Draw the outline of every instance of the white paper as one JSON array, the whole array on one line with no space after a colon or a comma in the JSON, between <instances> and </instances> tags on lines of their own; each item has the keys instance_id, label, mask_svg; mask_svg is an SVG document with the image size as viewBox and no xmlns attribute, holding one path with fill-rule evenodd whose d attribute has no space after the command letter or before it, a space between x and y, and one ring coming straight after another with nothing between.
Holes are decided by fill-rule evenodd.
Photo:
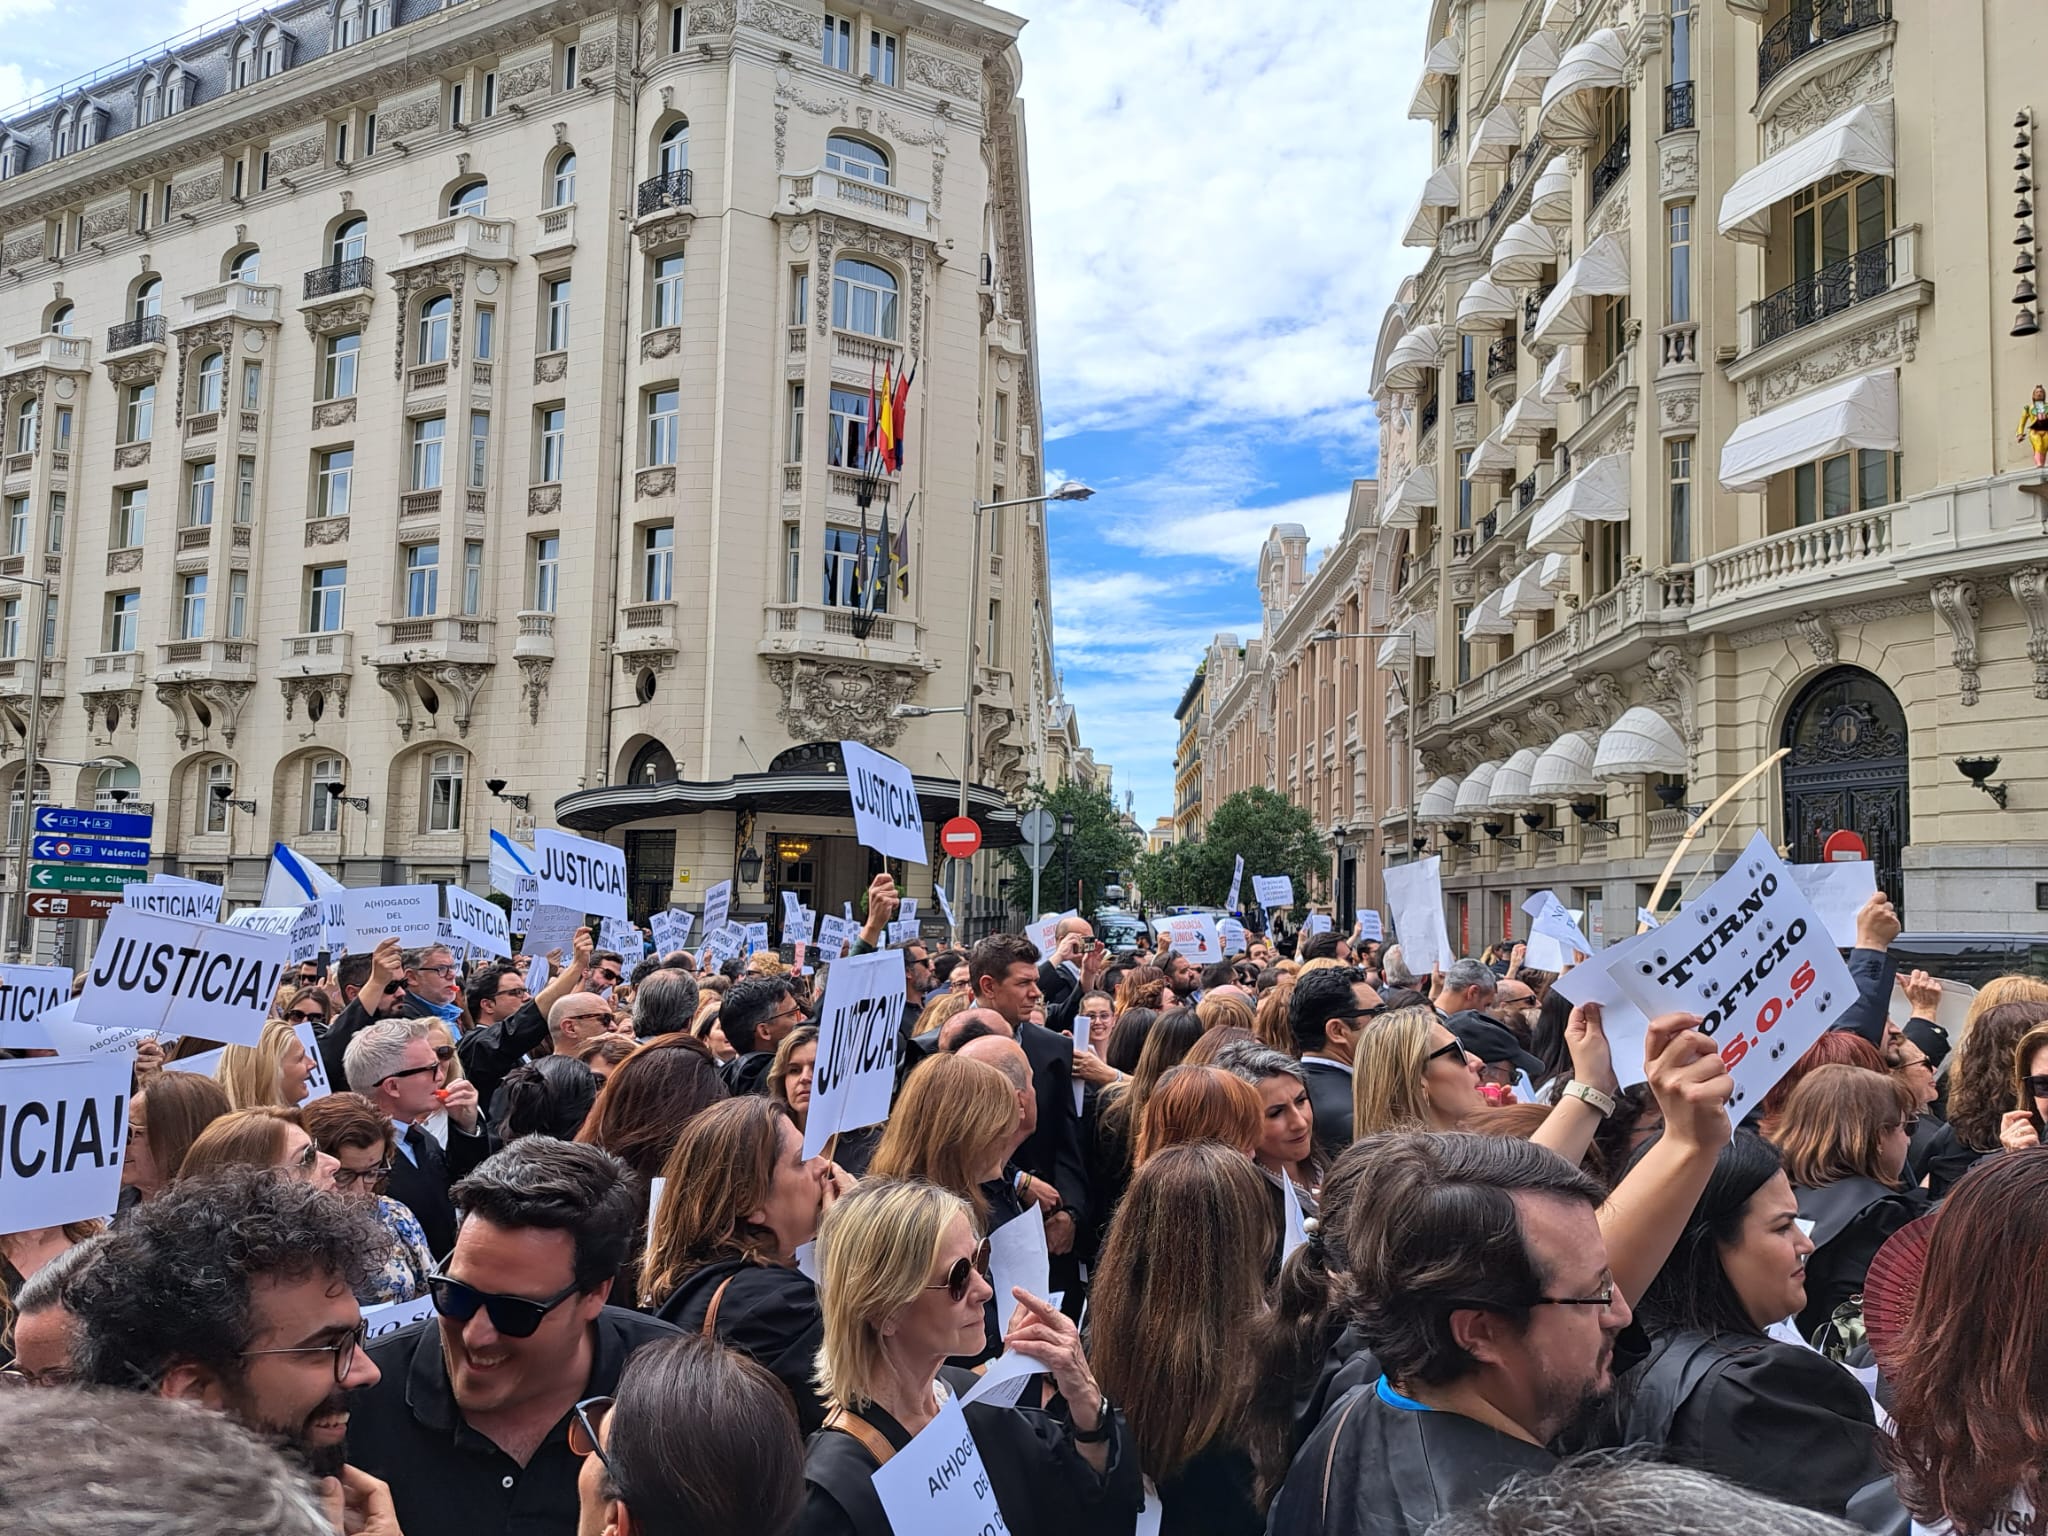
<instances>
[{"instance_id":1,"label":"white paper","mask_svg":"<svg viewBox=\"0 0 2048 1536\"><path fill-rule=\"evenodd\" d=\"M899 898L899 906L898 919L905 922L914 922L917 918L919 903L918 898L905 896Z\"/></svg>"},{"instance_id":2,"label":"white paper","mask_svg":"<svg viewBox=\"0 0 2048 1536\"><path fill-rule=\"evenodd\" d=\"M821 958L828 961L838 959L852 943L859 938L860 930L859 925L850 919L836 916L826 916L821 920L820 929L816 942L821 953Z\"/></svg>"},{"instance_id":3,"label":"white paper","mask_svg":"<svg viewBox=\"0 0 2048 1536\"><path fill-rule=\"evenodd\" d=\"M34 1020L0 1029L0 1047L55 1050L61 1057L89 1057L116 1054L131 1056L142 1041L155 1038L153 1031L138 1029L102 1029L76 1022L76 1002L68 999Z\"/></svg>"},{"instance_id":4,"label":"white paper","mask_svg":"<svg viewBox=\"0 0 2048 1536\"><path fill-rule=\"evenodd\" d=\"M535 833L539 903L571 908L582 913L623 918L627 916L626 873L623 851L608 844L554 829L540 828Z\"/></svg>"},{"instance_id":5,"label":"white paper","mask_svg":"<svg viewBox=\"0 0 2048 1536\"><path fill-rule=\"evenodd\" d=\"M212 924L218 922L222 897L221 888L201 882L190 882L166 876L158 876L147 882L133 882L123 888L121 905L136 911Z\"/></svg>"},{"instance_id":6,"label":"white paper","mask_svg":"<svg viewBox=\"0 0 2048 1536\"><path fill-rule=\"evenodd\" d=\"M431 1293L411 1300L375 1306L362 1309L362 1317L367 1333L367 1340L373 1343L415 1323L433 1319L436 1315Z\"/></svg>"},{"instance_id":7,"label":"white paper","mask_svg":"<svg viewBox=\"0 0 2048 1536\"><path fill-rule=\"evenodd\" d=\"M532 880L536 860L533 850L495 829L490 836L489 881L492 888L516 899L523 883Z\"/></svg>"},{"instance_id":8,"label":"white paper","mask_svg":"<svg viewBox=\"0 0 2048 1536\"><path fill-rule=\"evenodd\" d=\"M1977 989L1957 981L1943 980L1941 984L1942 994L1936 1009L1935 1022L1946 1031L1951 1041L1960 1041L1971 1006L1977 995ZM1896 977L1888 1009L1888 1018L1891 1023L1903 1026L1912 1015L1912 1006L1904 991L1904 977Z\"/></svg>"},{"instance_id":9,"label":"white paper","mask_svg":"<svg viewBox=\"0 0 2048 1536\"><path fill-rule=\"evenodd\" d=\"M313 1025L310 1021L294 1022L293 1029L305 1052L310 1068L306 1092L298 1103L302 1107L328 1095L332 1090Z\"/></svg>"},{"instance_id":10,"label":"white paper","mask_svg":"<svg viewBox=\"0 0 2048 1536\"><path fill-rule=\"evenodd\" d=\"M504 911L495 904L455 885L443 887L447 920L456 937L473 949L501 958L511 956L509 919Z\"/></svg>"},{"instance_id":11,"label":"white paper","mask_svg":"<svg viewBox=\"0 0 2048 1536\"><path fill-rule=\"evenodd\" d=\"M661 955L666 956L687 948L689 936L695 921L694 914L676 909L668 909L650 914L650 923L656 947Z\"/></svg>"},{"instance_id":12,"label":"white paper","mask_svg":"<svg viewBox=\"0 0 2048 1536\"><path fill-rule=\"evenodd\" d=\"M0 1146L6 1149L4 1174L0 1174L0 1232L21 1232L109 1215L117 1208L128 1119L127 1102L132 1065L125 1054L93 1059L36 1059L0 1061Z\"/></svg>"},{"instance_id":13,"label":"white paper","mask_svg":"<svg viewBox=\"0 0 2048 1536\"><path fill-rule=\"evenodd\" d=\"M1564 947L1553 937L1545 933L1531 932L1524 942L1524 963L1529 969L1562 973L1567 967L1571 958Z\"/></svg>"},{"instance_id":14,"label":"white paper","mask_svg":"<svg viewBox=\"0 0 2048 1536\"><path fill-rule=\"evenodd\" d=\"M1279 1176L1283 1191L1283 1204L1285 1223L1281 1244L1281 1261L1283 1265L1292 1253L1307 1242L1304 1215L1293 1178L1283 1170Z\"/></svg>"},{"instance_id":15,"label":"white paper","mask_svg":"<svg viewBox=\"0 0 2048 1536\"><path fill-rule=\"evenodd\" d=\"M1358 912L1359 933L1362 940L1380 941L1383 937L1383 931L1381 915L1376 909L1363 909Z\"/></svg>"},{"instance_id":16,"label":"white paper","mask_svg":"<svg viewBox=\"0 0 2048 1536\"><path fill-rule=\"evenodd\" d=\"M666 1183L665 1177L660 1175L651 1176L646 1224L650 1240L654 1231L656 1215Z\"/></svg>"},{"instance_id":17,"label":"white paper","mask_svg":"<svg viewBox=\"0 0 2048 1536\"><path fill-rule=\"evenodd\" d=\"M1025 935L1039 952L1041 959L1049 963L1053 960L1056 947L1055 935L1058 924L1064 913L1047 916L1026 925Z\"/></svg>"},{"instance_id":18,"label":"white paper","mask_svg":"<svg viewBox=\"0 0 2048 1536\"><path fill-rule=\"evenodd\" d=\"M1238 910L1242 879L1245 867L1244 857L1240 854L1235 856L1232 880L1225 904L1226 910L1234 912Z\"/></svg>"},{"instance_id":19,"label":"white paper","mask_svg":"<svg viewBox=\"0 0 2048 1536\"><path fill-rule=\"evenodd\" d=\"M72 993L72 973L63 967L0 965L0 1048L57 1049L37 1022L52 1010L69 1004Z\"/></svg>"},{"instance_id":20,"label":"white paper","mask_svg":"<svg viewBox=\"0 0 2048 1536\"><path fill-rule=\"evenodd\" d=\"M1039 1361L1011 1349L988 1363L978 1381L960 1399L962 1407L983 1402L1003 1407L1014 1407L1030 1379L1046 1370Z\"/></svg>"},{"instance_id":21,"label":"white paper","mask_svg":"<svg viewBox=\"0 0 2048 1536\"><path fill-rule=\"evenodd\" d=\"M723 927L729 917L732 889L732 881L726 880L712 885L706 892L702 907L701 931L707 936Z\"/></svg>"},{"instance_id":22,"label":"white paper","mask_svg":"<svg viewBox=\"0 0 2048 1536\"><path fill-rule=\"evenodd\" d=\"M574 937L577 930L584 925L584 914L570 909L541 904L536 905L523 933L525 949L530 953L543 956L558 950L567 958L573 951Z\"/></svg>"},{"instance_id":23,"label":"white paper","mask_svg":"<svg viewBox=\"0 0 2048 1536\"><path fill-rule=\"evenodd\" d=\"M1847 861L1806 865L1789 865L1793 880L1824 925L1832 943L1839 948L1855 948L1857 916L1863 905L1877 892L1874 863L1868 861Z\"/></svg>"},{"instance_id":24,"label":"white paper","mask_svg":"<svg viewBox=\"0 0 2048 1536\"><path fill-rule=\"evenodd\" d=\"M1333 921L1329 914L1312 912L1305 915L1303 931L1309 935L1332 931Z\"/></svg>"},{"instance_id":25,"label":"white paper","mask_svg":"<svg viewBox=\"0 0 2048 1536\"><path fill-rule=\"evenodd\" d=\"M768 924L763 922L745 924L744 935L744 943L748 954L764 951L769 948Z\"/></svg>"},{"instance_id":26,"label":"white paper","mask_svg":"<svg viewBox=\"0 0 2048 1536\"><path fill-rule=\"evenodd\" d=\"M814 1287L820 1284L816 1261L815 1240L799 1245L794 1254L796 1265L800 1272L812 1281Z\"/></svg>"},{"instance_id":27,"label":"white paper","mask_svg":"<svg viewBox=\"0 0 2048 1536\"><path fill-rule=\"evenodd\" d=\"M1049 1257L1043 1208L1033 1199L1022 1214L989 1232L990 1274L999 1326L1006 1334L1020 1305L1011 1293L1014 1286L1036 1297L1046 1299L1049 1289Z\"/></svg>"},{"instance_id":28,"label":"white paper","mask_svg":"<svg viewBox=\"0 0 2048 1536\"><path fill-rule=\"evenodd\" d=\"M1291 908L1294 903L1294 894L1290 876L1281 875L1277 876L1253 876L1253 886L1255 898L1259 905L1268 909Z\"/></svg>"},{"instance_id":29,"label":"white paper","mask_svg":"<svg viewBox=\"0 0 2048 1536\"><path fill-rule=\"evenodd\" d=\"M110 1029L146 1029L161 1034L193 1034L231 1044L257 1045L287 960L288 942L283 938L117 907L107 914L76 1010L77 1022Z\"/></svg>"},{"instance_id":30,"label":"white paper","mask_svg":"<svg viewBox=\"0 0 2048 1536\"><path fill-rule=\"evenodd\" d=\"M1246 953L1249 946L1248 935L1241 921L1234 918L1225 918L1218 921L1217 926L1219 942L1226 956Z\"/></svg>"},{"instance_id":31,"label":"white paper","mask_svg":"<svg viewBox=\"0 0 2048 1536\"><path fill-rule=\"evenodd\" d=\"M295 965L307 960L316 960L323 945L323 925L318 901L309 901L298 906L243 908L224 920L223 926L249 929L283 935L289 943L289 963Z\"/></svg>"},{"instance_id":32,"label":"white paper","mask_svg":"<svg viewBox=\"0 0 2048 1536\"><path fill-rule=\"evenodd\" d=\"M215 1076L225 1054L225 1048L217 1048L206 1052L165 1063L165 1070L210 1077Z\"/></svg>"},{"instance_id":33,"label":"white paper","mask_svg":"<svg viewBox=\"0 0 2048 1536\"><path fill-rule=\"evenodd\" d=\"M956 922L948 893L944 885L935 885L935 893L947 927L949 931L956 927Z\"/></svg>"},{"instance_id":34,"label":"white paper","mask_svg":"<svg viewBox=\"0 0 2048 1536\"><path fill-rule=\"evenodd\" d=\"M406 948L423 947L440 943L439 891L433 886L402 885L347 888L335 898L340 903L349 947L353 952L370 952L385 938L395 938Z\"/></svg>"},{"instance_id":35,"label":"white paper","mask_svg":"<svg viewBox=\"0 0 2048 1536\"><path fill-rule=\"evenodd\" d=\"M892 1458L873 1473L873 1483L892 1530L902 1536L1007 1536L1008 1526L998 1505L987 1471L957 1399L949 1397L932 1421Z\"/></svg>"},{"instance_id":36,"label":"white paper","mask_svg":"<svg viewBox=\"0 0 2048 1536\"><path fill-rule=\"evenodd\" d=\"M1426 977L1439 966L1448 967L1455 959L1444 916L1440 856L1433 856L1410 863L1386 866L1383 873L1389 912L1408 970L1418 977Z\"/></svg>"},{"instance_id":37,"label":"white paper","mask_svg":"<svg viewBox=\"0 0 2048 1536\"><path fill-rule=\"evenodd\" d=\"M538 881L536 876L522 875L517 878L517 888L513 893L511 923L512 930L526 936L534 919L537 904Z\"/></svg>"},{"instance_id":38,"label":"white paper","mask_svg":"<svg viewBox=\"0 0 2048 1536\"><path fill-rule=\"evenodd\" d=\"M1634 935L1611 947L1593 952L1593 956L1563 972L1553 987L1572 1004L1596 1003L1601 1007L1603 1031L1610 1045L1611 1060L1620 1087L1647 1081L1644 1061L1650 1017L1624 992L1612 974L1612 967L1627 963L1645 935Z\"/></svg>"},{"instance_id":39,"label":"white paper","mask_svg":"<svg viewBox=\"0 0 2048 1536\"><path fill-rule=\"evenodd\" d=\"M1568 953L1592 953L1593 945L1581 930L1573 915L1553 891L1544 890L1533 894L1524 904L1523 911L1530 919L1531 936L1541 935L1553 940ZM1561 963L1540 967L1544 969L1563 969Z\"/></svg>"},{"instance_id":40,"label":"white paper","mask_svg":"<svg viewBox=\"0 0 2048 1536\"><path fill-rule=\"evenodd\" d=\"M1659 919L1647 907L1639 907L1638 912L1639 929L1646 930L1661 926Z\"/></svg>"},{"instance_id":41,"label":"white paper","mask_svg":"<svg viewBox=\"0 0 2048 1536\"><path fill-rule=\"evenodd\" d=\"M1206 914L1177 914L1167 918L1165 936L1169 945L1180 955L1199 965L1205 965L1225 958L1215 919Z\"/></svg>"},{"instance_id":42,"label":"white paper","mask_svg":"<svg viewBox=\"0 0 2048 1536\"><path fill-rule=\"evenodd\" d=\"M551 969L545 955L538 955L531 958L527 969L526 980L530 996L533 1000L537 1000L551 980Z\"/></svg>"},{"instance_id":43,"label":"white paper","mask_svg":"<svg viewBox=\"0 0 2048 1536\"><path fill-rule=\"evenodd\" d=\"M1091 1048L1091 1019L1077 1008L1073 1026L1073 1050L1077 1053ZM1072 1097L1074 1113L1077 1118L1082 1114L1086 1084L1076 1075L1072 1084Z\"/></svg>"},{"instance_id":44,"label":"white paper","mask_svg":"<svg viewBox=\"0 0 2048 1536\"><path fill-rule=\"evenodd\" d=\"M629 971L644 957L644 939L638 927L625 919L606 917L601 920L598 941L599 948L620 953Z\"/></svg>"},{"instance_id":45,"label":"white paper","mask_svg":"<svg viewBox=\"0 0 2048 1536\"><path fill-rule=\"evenodd\" d=\"M851 797L858 842L886 856L920 864L928 864L924 824L911 771L903 764L858 742L843 741L840 748Z\"/></svg>"},{"instance_id":46,"label":"white paper","mask_svg":"<svg viewBox=\"0 0 2048 1536\"><path fill-rule=\"evenodd\" d=\"M892 1100L897 1059L897 1037L905 996L905 973L900 956L883 951L836 960L830 971L820 1016L820 1032L812 1097L807 1117L803 1156L816 1157L834 1132L857 1129L886 1120Z\"/></svg>"}]
</instances>

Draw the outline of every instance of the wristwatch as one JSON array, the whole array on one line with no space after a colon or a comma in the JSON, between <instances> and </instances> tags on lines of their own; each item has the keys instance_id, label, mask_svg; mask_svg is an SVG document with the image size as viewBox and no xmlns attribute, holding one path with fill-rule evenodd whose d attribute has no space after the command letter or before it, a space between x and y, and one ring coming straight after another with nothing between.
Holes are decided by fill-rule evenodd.
<instances>
[{"instance_id":1,"label":"wristwatch","mask_svg":"<svg viewBox=\"0 0 2048 1536\"><path fill-rule=\"evenodd\" d=\"M1614 1097L1581 1081L1571 1080L1562 1091L1564 1096L1576 1097L1594 1108L1604 1119L1613 1115L1617 1102Z\"/></svg>"},{"instance_id":2,"label":"wristwatch","mask_svg":"<svg viewBox=\"0 0 2048 1536\"><path fill-rule=\"evenodd\" d=\"M1113 1408L1106 1394L1099 1394L1098 1423L1093 1431L1083 1431L1077 1426L1070 1426L1073 1439L1078 1443L1089 1444L1101 1443L1111 1438L1113 1431Z\"/></svg>"}]
</instances>

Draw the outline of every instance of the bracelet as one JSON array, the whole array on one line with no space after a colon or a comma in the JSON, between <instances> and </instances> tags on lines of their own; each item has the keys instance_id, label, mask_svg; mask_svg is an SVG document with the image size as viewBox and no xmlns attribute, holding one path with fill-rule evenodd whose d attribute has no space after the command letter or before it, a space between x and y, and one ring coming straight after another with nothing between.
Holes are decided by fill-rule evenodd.
<instances>
[{"instance_id":1,"label":"bracelet","mask_svg":"<svg viewBox=\"0 0 2048 1536\"><path fill-rule=\"evenodd\" d=\"M1578 1098L1596 1110L1604 1119L1612 1115L1617 1105L1614 1097L1581 1081L1571 1080L1563 1090L1563 1095Z\"/></svg>"},{"instance_id":2,"label":"bracelet","mask_svg":"<svg viewBox=\"0 0 2048 1536\"><path fill-rule=\"evenodd\" d=\"M1071 1436L1077 1443L1094 1444L1109 1440L1114 1433L1113 1408L1106 1394L1100 1394L1099 1399L1097 1426L1093 1430L1085 1431L1070 1423Z\"/></svg>"}]
</instances>

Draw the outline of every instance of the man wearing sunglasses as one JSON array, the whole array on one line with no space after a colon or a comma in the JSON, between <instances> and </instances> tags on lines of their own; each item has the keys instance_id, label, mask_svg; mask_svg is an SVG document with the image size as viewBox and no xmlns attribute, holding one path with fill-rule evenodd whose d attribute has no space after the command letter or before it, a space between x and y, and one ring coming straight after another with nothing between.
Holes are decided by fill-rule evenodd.
<instances>
[{"instance_id":1,"label":"man wearing sunglasses","mask_svg":"<svg viewBox=\"0 0 2048 1536\"><path fill-rule=\"evenodd\" d=\"M1334 1157L1353 1141L1353 1057L1357 1042L1370 1020L1382 1010L1380 1000L1360 969L1340 965L1302 974L1289 998L1289 1024L1299 1052L1311 1100L1317 1144L1326 1157Z\"/></svg>"},{"instance_id":2,"label":"man wearing sunglasses","mask_svg":"<svg viewBox=\"0 0 2048 1536\"><path fill-rule=\"evenodd\" d=\"M455 1079L444 1090L439 1082L449 1047L434 1044L426 1021L408 1018L382 1021L361 1032L349 1045L343 1061L349 1088L371 1100L394 1127L397 1149L386 1193L414 1212L433 1254L445 1254L455 1241L455 1212L448 1193L453 1182L480 1165L489 1153L474 1080ZM420 1124L438 1108L448 1111L448 1134L445 1150Z\"/></svg>"},{"instance_id":3,"label":"man wearing sunglasses","mask_svg":"<svg viewBox=\"0 0 2048 1536\"><path fill-rule=\"evenodd\" d=\"M571 954L567 964L537 996L528 991L525 968L511 962L485 966L471 979L466 995L471 1023L456 1045L465 1075L475 1084L479 1103L491 1105L503 1080L548 1038L550 1010L576 994L590 966L594 943L590 929L578 928L573 936Z\"/></svg>"},{"instance_id":4,"label":"man wearing sunglasses","mask_svg":"<svg viewBox=\"0 0 2048 1536\"><path fill-rule=\"evenodd\" d=\"M371 1352L383 1378L360 1396L356 1464L390 1483L400 1525L410 1533L461 1532L466 1536L573 1531L577 1528L579 1463L569 1439L576 1404L615 1393L628 1356L643 1343L678 1335L669 1324L605 1303L628 1250L643 1200L623 1165L595 1147L529 1135L492 1156L451 1192L461 1220L454 1248L429 1282L437 1318L377 1341Z\"/></svg>"}]
</instances>

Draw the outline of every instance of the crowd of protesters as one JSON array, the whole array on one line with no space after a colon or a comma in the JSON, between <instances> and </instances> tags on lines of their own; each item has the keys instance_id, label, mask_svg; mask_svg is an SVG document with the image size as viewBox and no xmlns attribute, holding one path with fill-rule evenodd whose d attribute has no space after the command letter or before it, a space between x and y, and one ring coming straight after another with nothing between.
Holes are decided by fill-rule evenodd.
<instances>
[{"instance_id":1,"label":"crowd of protesters","mask_svg":"<svg viewBox=\"0 0 2048 1536\"><path fill-rule=\"evenodd\" d=\"M1267 938L1206 967L1148 937L1114 953L1080 917L1057 922L1050 954L1009 933L958 950L908 943L891 1113L805 1157L826 981L768 951L712 969L686 954L620 956L583 931L548 963L461 963L449 948L398 946L294 969L256 1046L170 1041L137 1054L119 1209L106 1220L0 1236L2 1383L0 1402L0 1531L499 1536L882 1536L893 1528L874 1475L958 1403L1003 1522L1017 1536L1235 1536L1927 1532L1972 1536L2048 1530L2048 1324L2032 1274L2048 1229L2048 981L2006 976L1978 991L1954 1040L1938 1021L1945 985L1918 972L1897 978L1910 1018L1890 1022L1896 914L1879 896L1858 917L1854 1003L1738 1127L1722 1055L1689 1015L1652 1019L1642 1062L1615 1063L1598 1006L1574 1006L1510 945L1421 976L1359 931ZM1043 1225L1044 1288L996 1291L990 1234ZM870 885L858 953L879 947L898 900L887 873ZM1015 1399L975 1392L980 1374L1020 1356L1034 1370Z\"/></svg>"}]
</instances>

